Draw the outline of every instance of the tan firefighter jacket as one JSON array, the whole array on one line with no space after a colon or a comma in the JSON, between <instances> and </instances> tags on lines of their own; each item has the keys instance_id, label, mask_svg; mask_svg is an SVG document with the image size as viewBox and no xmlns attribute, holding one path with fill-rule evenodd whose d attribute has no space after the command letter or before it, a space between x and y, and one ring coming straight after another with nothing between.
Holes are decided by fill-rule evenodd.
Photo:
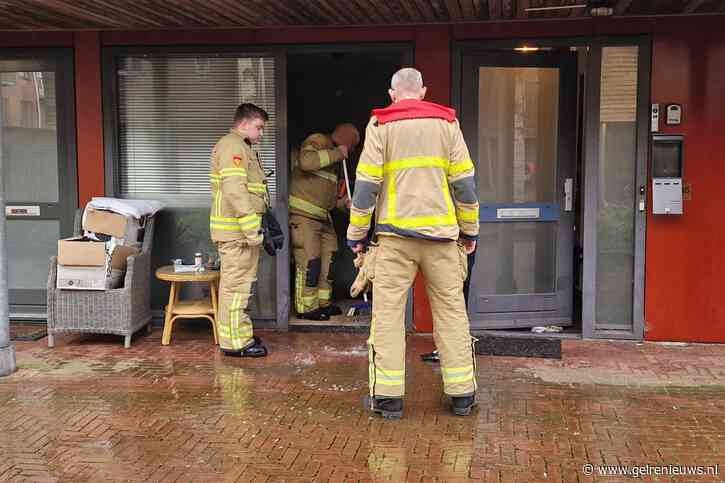
<instances>
[{"instance_id":1,"label":"tan firefighter jacket","mask_svg":"<svg viewBox=\"0 0 725 483\"><path fill-rule=\"evenodd\" d=\"M260 233L261 223L261 216L269 205L269 197L266 184L266 178L259 159L245 139L233 129L229 134L220 139L213 149L211 160L210 179L213 198L210 217L210 228L212 240L217 241L245 240L251 245L261 244L262 238Z\"/></svg>"},{"instance_id":2,"label":"tan firefighter jacket","mask_svg":"<svg viewBox=\"0 0 725 483\"><path fill-rule=\"evenodd\" d=\"M352 241L362 240L367 237L373 214L376 209L376 233L437 240L457 240L460 236L476 239L479 231L478 204L474 174L474 167L457 120L449 121L437 118L419 118L399 120L382 124L373 115L366 129L365 144L359 162L347 238Z\"/></svg>"},{"instance_id":3,"label":"tan firefighter jacket","mask_svg":"<svg viewBox=\"0 0 725 483\"><path fill-rule=\"evenodd\" d=\"M292 173L290 191L289 205L291 214L295 214L322 221L329 221L329 211L336 207L337 199L338 180L336 163L340 162L343 158L341 151L336 148L330 136L317 133L309 136L303 143L299 151L298 162Z\"/></svg>"}]
</instances>

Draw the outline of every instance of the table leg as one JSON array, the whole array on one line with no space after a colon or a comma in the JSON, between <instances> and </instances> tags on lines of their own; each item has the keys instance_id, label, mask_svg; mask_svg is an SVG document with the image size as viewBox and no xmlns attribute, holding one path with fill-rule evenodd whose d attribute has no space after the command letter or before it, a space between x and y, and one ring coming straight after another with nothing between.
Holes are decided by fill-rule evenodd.
<instances>
[{"instance_id":1,"label":"table leg","mask_svg":"<svg viewBox=\"0 0 725 483\"><path fill-rule=\"evenodd\" d=\"M213 321L212 325L215 345L218 345L217 319L218 313L217 285L216 281L210 281L209 284L211 301L212 305L213 312Z\"/></svg>"},{"instance_id":2,"label":"table leg","mask_svg":"<svg viewBox=\"0 0 725 483\"><path fill-rule=\"evenodd\" d=\"M172 325L172 317L174 306L176 299L176 282L171 282L168 305L166 307L165 315L165 319L162 338L162 345L169 345L171 337Z\"/></svg>"}]
</instances>

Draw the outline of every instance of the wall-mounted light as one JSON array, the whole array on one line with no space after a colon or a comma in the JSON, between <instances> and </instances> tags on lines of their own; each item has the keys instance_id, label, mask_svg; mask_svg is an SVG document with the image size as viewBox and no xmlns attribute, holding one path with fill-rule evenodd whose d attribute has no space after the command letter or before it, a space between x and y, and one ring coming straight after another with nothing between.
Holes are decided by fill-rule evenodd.
<instances>
[{"instance_id":1,"label":"wall-mounted light","mask_svg":"<svg viewBox=\"0 0 725 483\"><path fill-rule=\"evenodd\" d=\"M520 46L522 47L518 47L514 48L515 51L525 53L537 52L541 49L539 47L529 46Z\"/></svg>"}]
</instances>

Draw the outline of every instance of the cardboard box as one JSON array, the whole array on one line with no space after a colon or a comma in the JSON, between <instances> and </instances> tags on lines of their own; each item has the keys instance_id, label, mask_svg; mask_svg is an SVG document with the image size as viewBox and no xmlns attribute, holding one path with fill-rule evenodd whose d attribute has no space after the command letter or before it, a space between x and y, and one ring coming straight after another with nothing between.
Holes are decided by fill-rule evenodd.
<instances>
[{"instance_id":1,"label":"cardboard box","mask_svg":"<svg viewBox=\"0 0 725 483\"><path fill-rule=\"evenodd\" d=\"M107 246L105 242L98 242L89 240L82 237L75 237L73 238L58 240L58 264L70 266L105 266L107 259Z\"/></svg>"},{"instance_id":2,"label":"cardboard box","mask_svg":"<svg viewBox=\"0 0 725 483\"><path fill-rule=\"evenodd\" d=\"M57 288L71 290L108 290L120 287L123 283L123 279L125 274L123 270L111 269L109 274L105 266L69 266L59 265L57 275Z\"/></svg>"},{"instance_id":3,"label":"cardboard box","mask_svg":"<svg viewBox=\"0 0 725 483\"><path fill-rule=\"evenodd\" d=\"M114 237L119 244L133 246L138 240L139 234L142 228L138 219L104 210L96 210L92 208L87 208L84 213L83 224L83 229L88 232L106 235Z\"/></svg>"},{"instance_id":4,"label":"cardboard box","mask_svg":"<svg viewBox=\"0 0 725 483\"><path fill-rule=\"evenodd\" d=\"M138 253L137 248L120 245L116 245L111 255L108 253L110 244L106 242L99 242L80 237L58 240L58 264L65 266L88 267L107 267L110 261L110 266L114 269L125 270L127 257Z\"/></svg>"}]
</instances>

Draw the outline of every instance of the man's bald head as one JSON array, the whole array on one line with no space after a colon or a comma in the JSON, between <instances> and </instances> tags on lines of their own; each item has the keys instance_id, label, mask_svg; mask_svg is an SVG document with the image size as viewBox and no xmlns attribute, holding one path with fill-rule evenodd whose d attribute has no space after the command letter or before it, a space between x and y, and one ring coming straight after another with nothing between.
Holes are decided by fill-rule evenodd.
<instances>
[{"instance_id":1,"label":"man's bald head","mask_svg":"<svg viewBox=\"0 0 725 483\"><path fill-rule=\"evenodd\" d=\"M403 68L396 72L391 79L391 89L388 91L393 102L397 102L404 99L413 99L422 100L427 90L423 84L422 75L417 69L411 68Z\"/></svg>"}]
</instances>

